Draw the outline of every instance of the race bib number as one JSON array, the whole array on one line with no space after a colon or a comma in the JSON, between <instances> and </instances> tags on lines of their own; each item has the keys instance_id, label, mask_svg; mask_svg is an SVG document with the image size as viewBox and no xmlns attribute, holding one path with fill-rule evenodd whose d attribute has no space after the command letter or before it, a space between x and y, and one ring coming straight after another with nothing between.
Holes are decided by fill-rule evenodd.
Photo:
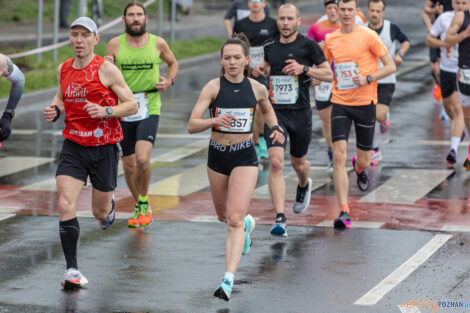
<instances>
[{"instance_id":1,"label":"race bib number","mask_svg":"<svg viewBox=\"0 0 470 313\"><path fill-rule=\"evenodd\" d=\"M336 88L339 90L345 90L350 89L357 88L353 81L353 77L360 75L359 70L357 63L353 62L349 62L347 63L339 63L335 64Z\"/></svg>"},{"instance_id":2,"label":"race bib number","mask_svg":"<svg viewBox=\"0 0 470 313\"><path fill-rule=\"evenodd\" d=\"M470 85L470 69L461 69L459 68L458 74L458 78L459 82L463 84Z\"/></svg>"},{"instance_id":3,"label":"race bib number","mask_svg":"<svg viewBox=\"0 0 470 313\"><path fill-rule=\"evenodd\" d=\"M130 122L139 121L145 119L149 117L149 111L148 98L146 94L147 93L141 92L139 93L135 93L134 96L137 102L138 106L138 111L136 114L123 118L123 121Z\"/></svg>"},{"instance_id":4,"label":"race bib number","mask_svg":"<svg viewBox=\"0 0 470 313\"><path fill-rule=\"evenodd\" d=\"M457 45L450 47L452 48L447 48L447 57L451 59L458 59L459 54L458 49L459 45L457 43Z\"/></svg>"},{"instance_id":5,"label":"race bib number","mask_svg":"<svg viewBox=\"0 0 470 313\"><path fill-rule=\"evenodd\" d=\"M294 76L271 76L270 79L271 99L273 104L294 104L297 102L299 95L299 85L298 76L292 77Z\"/></svg>"},{"instance_id":6,"label":"race bib number","mask_svg":"<svg viewBox=\"0 0 470 313\"><path fill-rule=\"evenodd\" d=\"M330 100L331 93L332 91L333 83L327 82L321 82L321 84L317 86L315 86L315 100L318 101L326 102Z\"/></svg>"},{"instance_id":7,"label":"race bib number","mask_svg":"<svg viewBox=\"0 0 470 313\"><path fill-rule=\"evenodd\" d=\"M250 47L250 66L253 68L257 66L262 64L264 60L264 51L263 46L258 46L260 47Z\"/></svg>"},{"instance_id":8,"label":"race bib number","mask_svg":"<svg viewBox=\"0 0 470 313\"><path fill-rule=\"evenodd\" d=\"M230 128L223 127L221 126L217 126L216 129L226 132L241 133L246 133L252 131L253 117L253 108L235 108L231 109L223 108L217 108L217 116L228 115L234 115L238 120L232 119L231 123Z\"/></svg>"}]
</instances>

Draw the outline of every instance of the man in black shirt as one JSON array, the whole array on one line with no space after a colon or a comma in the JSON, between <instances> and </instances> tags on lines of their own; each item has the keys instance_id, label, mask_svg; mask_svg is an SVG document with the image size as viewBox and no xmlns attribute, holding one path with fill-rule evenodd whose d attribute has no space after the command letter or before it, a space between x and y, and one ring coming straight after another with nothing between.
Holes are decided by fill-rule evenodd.
<instances>
[{"instance_id":1,"label":"man in black shirt","mask_svg":"<svg viewBox=\"0 0 470 313\"><path fill-rule=\"evenodd\" d=\"M310 171L310 164L306 158L312 131L312 112L310 104L309 91L312 78L324 81L333 81L333 75L330 67L323 54L322 50L316 42L298 33L297 28L301 22L298 9L291 2L279 7L277 22L280 36L268 41L264 45L264 63L255 68L254 75L269 73L270 99L276 113L279 125L286 135L290 136L290 157L292 166L297 174L299 181L294 208L294 213L302 213L309 207L312 181L309 177ZM286 221L284 211L284 205L286 189L285 182L283 177L285 144L281 145L273 143L269 137L271 132L267 126L265 126L264 134L268 147L270 162L269 187L274 207L277 214L275 224L271 231L271 235L286 236Z\"/></svg>"}]
</instances>

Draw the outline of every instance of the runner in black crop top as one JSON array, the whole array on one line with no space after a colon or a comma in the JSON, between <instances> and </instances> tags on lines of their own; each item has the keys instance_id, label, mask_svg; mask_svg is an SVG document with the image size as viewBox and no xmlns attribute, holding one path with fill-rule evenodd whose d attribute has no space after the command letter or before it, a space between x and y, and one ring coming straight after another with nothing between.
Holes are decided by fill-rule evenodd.
<instances>
[{"instance_id":1,"label":"runner in black crop top","mask_svg":"<svg viewBox=\"0 0 470 313\"><path fill-rule=\"evenodd\" d=\"M219 220L226 223L228 230L226 245L226 254L225 275L221 284L217 288L213 296L229 301L231 295L235 273L242 255L246 254L252 245L250 235L254 228L255 222L252 216L247 213L253 191L256 185L258 171L257 158L252 139L252 123L257 103L264 116L266 122L272 130L271 139L282 144L285 139L277 124L277 120L268 98L267 88L253 79L245 77L249 75L249 42L243 38L229 38L222 48L222 56L221 60L224 75L220 78L211 80L202 90L199 98L192 112L187 128L190 133L200 132L212 128L208 157L208 167L207 171L215 209ZM203 118L204 113L209 109L211 114L210 118Z\"/></svg>"}]
</instances>

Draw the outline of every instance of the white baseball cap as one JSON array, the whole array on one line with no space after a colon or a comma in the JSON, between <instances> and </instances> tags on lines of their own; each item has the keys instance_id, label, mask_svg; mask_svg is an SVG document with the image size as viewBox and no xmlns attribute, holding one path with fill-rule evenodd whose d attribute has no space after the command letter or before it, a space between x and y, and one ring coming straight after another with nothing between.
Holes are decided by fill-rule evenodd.
<instances>
[{"instance_id":1,"label":"white baseball cap","mask_svg":"<svg viewBox=\"0 0 470 313\"><path fill-rule=\"evenodd\" d=\"M70 28L72 28L76 26L81 26L85 28L91 32L95 33L97 36L98 32L98 28L96 24L93 20L88 17L82 16L73 21L71 25L70 24Z\"/></svg>"}]
</instances>

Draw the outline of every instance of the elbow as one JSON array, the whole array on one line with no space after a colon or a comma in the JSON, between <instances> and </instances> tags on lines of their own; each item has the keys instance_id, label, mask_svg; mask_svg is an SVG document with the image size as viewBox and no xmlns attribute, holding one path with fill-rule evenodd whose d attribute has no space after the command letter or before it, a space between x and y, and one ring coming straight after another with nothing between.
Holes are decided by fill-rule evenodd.
<instances>
[{"instance_id":1,"label":"elbow","mask_svg":"<svg viewBox=\"0 0 470 313\"><path fill-rule=\"evenodd\" d=\"M396 72L397 70L397 68L395 64L393 62L390 66L391 70L390 68L390 74L392 74Z\"/></svg>"},{"instance_id":2,"label":"elbow","mask_svg":"<svg viewBox=\"0 0 470 313\"><path fill-rule=\"evenodd\" d=\"M192 134L196 132L194 128L191 124L191 122L189 122L187 126L187 130L189 134Z\"/></svg>"}]
</instances>

